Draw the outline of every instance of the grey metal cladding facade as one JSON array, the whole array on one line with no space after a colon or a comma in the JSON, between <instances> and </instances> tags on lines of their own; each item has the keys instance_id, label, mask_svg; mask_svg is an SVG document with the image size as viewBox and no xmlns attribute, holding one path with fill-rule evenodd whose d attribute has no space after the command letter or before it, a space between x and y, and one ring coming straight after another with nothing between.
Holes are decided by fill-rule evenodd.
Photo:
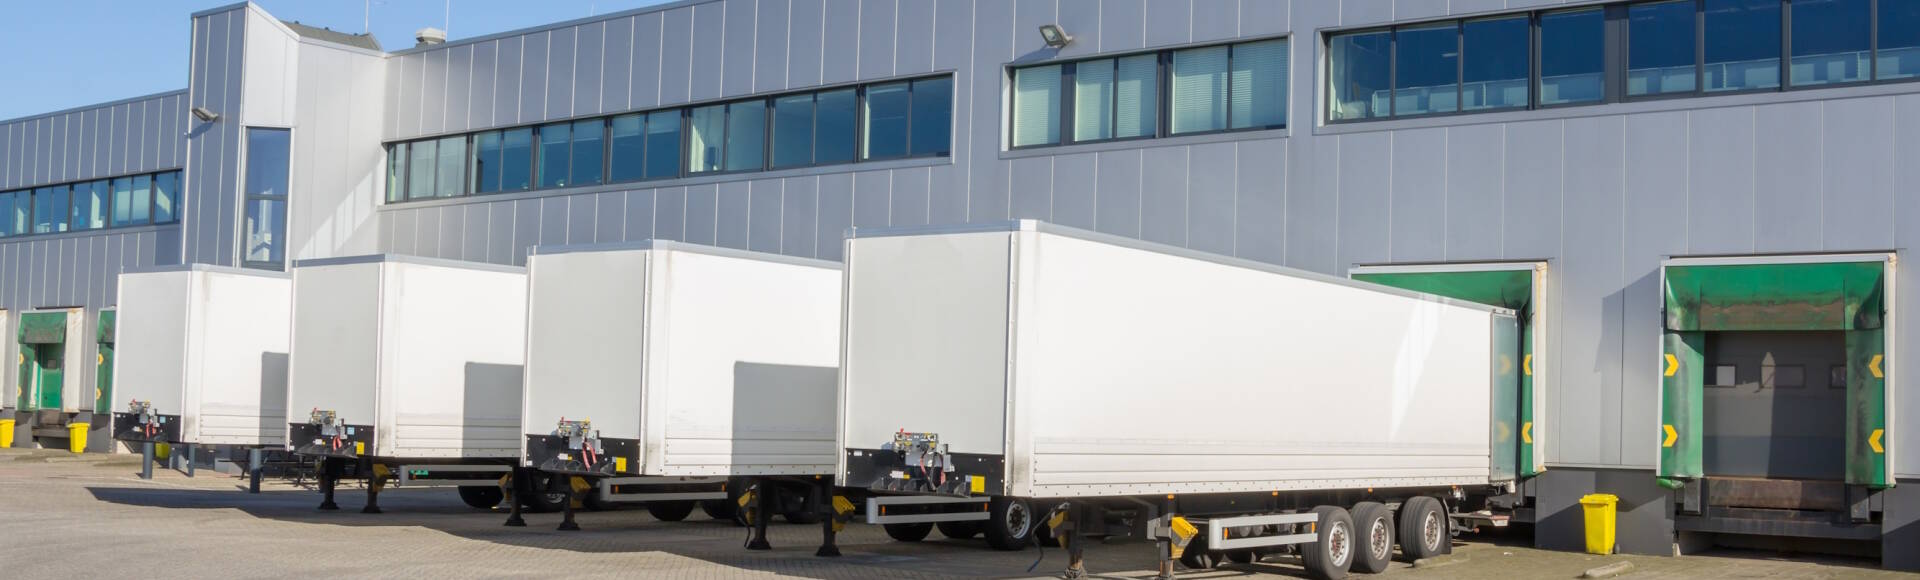
<instances>
[{"instance_id":1,"label":"grey metal cladding facade","mask_svg":"<svg viewBox=\"0 0 1920 580\"><path fill-rule=\"evenodd\" d=\"M390 141L429 134L420 120L465 102L494 104L472 110L470 129L931 72L955 72L953 158L385 206L381 247L390 251L519 264L531 244L661 238L838 260L844 228L855 225L945 224L1032 218L1333 274L1358 263L1549 259L1557 276L1550 332L1550 463L1561 466L1650 468L1656 459L1658 264L1665 255L1865 251L1909 247L1920 237L1920 164L1902 161L1920 158L1920 84L1885 85L1323 126L1319 119L1320 30L1564 3L1546 0L1019 0L719 0L671 5L401 55ZM1004 151L1004 65L1136 50L1292 34L1290 130ZM470 95L423 102L417 76L443 75L438 54L470 47L474 54ZM1920 473L1920 429L1898 433L1902 474ZM1058 53L1044 49L1035 27L1060 23L1076 40ZM1900 360L1920 360L1920 325L1902 325ZM1897 413L1920 418L1920 397L1902 397ZM1904 268L1901 286L1920 288L1920 270ZM577 47L597 45L601 54L581 56Z\"/></svg>"},{"instance_id":2,"label":"grey metal cladding facade","mask_svg":"<svg viewBox=\"0 0 1920 580\"><path fill-rule=\"evenodd\" d=\"M232 120L241 116L248 7L238 5L229 9L196 15L192 20L192 43L188 108L203 107L229 118L213 123L196 123L186 132L185 189L188 199L182 217L183 245L182 256L186 262L237 266L237 248L241 152L243 133L242 123Z\"/></svg>"}]
</instances>

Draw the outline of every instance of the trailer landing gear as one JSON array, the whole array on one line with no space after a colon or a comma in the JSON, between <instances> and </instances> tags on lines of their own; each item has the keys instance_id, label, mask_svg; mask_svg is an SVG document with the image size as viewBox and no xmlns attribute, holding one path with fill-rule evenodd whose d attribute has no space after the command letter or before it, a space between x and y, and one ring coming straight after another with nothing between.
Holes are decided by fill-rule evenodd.
<instances>
[{"instance_id":1,"label":"trailer landing gear","mask_svg":"<svg viewBox=\"0 0 1920 580\"><path fill-rule=\"evenodd\" d=\"M323 494L323 500L318 509L328 511L339 510L338 506L334 499L336 488L345 466L338 459L330 458L321 458L319 479L321 490Z\"/></svg>"},{"instance_id":2,"label":"trailer landing gear","mask_svg":"<svg viewBox=\"0 0 1920 580\"><path fill-rule=\"evenodd\" d=\"M562 499L561 504L563 515L563 521L556 529L560 531L580 531L579 527L575 520L575 511L573 506L574 492L572 478L560 475L556 475L549 478L549 488L552 493L560 494Z\"/></svg>"},{"instance_id":3,"label":"trailer landing gear","mask_svg":"<svg viewBox=\"0 0 1920 580\"><path fill-rule=\"evenodd\" d=\"M749 489L742 506L746 511L748 522L751 527L750 537L746 546L747 550L771 550L771 546L766 537L767 526L773 512L772 507L777 491L763 479L755 479ZM751 508L745 507L748 502L752 504Z\"/></svg>"},{"instance_id":4,"label":"trailer landing gear","mask_svg":"<svg viewBox=\"0 0 1920 580\"><path fill-rule=\"evenodd\" d=\"M528 492L528 477L524 468L513 467L510 473L502 484L502 491L509 506L509 517L502 525L508 527L525 527L526 524L522 516L522 500Z\"/></svg>"}]
</instances>

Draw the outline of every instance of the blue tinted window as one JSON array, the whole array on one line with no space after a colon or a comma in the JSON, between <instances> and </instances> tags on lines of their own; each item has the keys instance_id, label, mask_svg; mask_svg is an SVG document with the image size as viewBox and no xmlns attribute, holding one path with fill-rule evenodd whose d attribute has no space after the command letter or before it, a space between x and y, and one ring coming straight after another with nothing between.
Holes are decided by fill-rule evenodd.
<instances>
[{"instance_id":1,"label":"blue tinted window","mask_svg":"<svg viewBox=\"0 0 1920 580\"><path fill-rule=\"evenodd\" d=\"M1604 96L1604 58L1605 50L1604 29L1605 19L1603 9L1589 9L1545 14L1540 19L1540 78L1537 84L1540 102L1544 105L1600 101Z\"/></svg>"},{"instance_id":2,"label":"blue tinted window","mask_svg":"<svg viewBox=\"0 0 1920 580\"><path fill-rule=\"evenodd\" d=\"M1457 111L1459 107L1459 33L1456 24L1448 23L1444 25L1400 28L1396 32L1396 54L1394 114L1400 116Z\"/></svg>"},{"instance_id":3,"label":"blue tinted window","mask_svg":"<svg viewBox=\"0 0 1920 580\"><path fill-rule=\"evenodd\" d=\"M566 122L541 126L538 133L539 145L538 185L542 188L562 187L568 185L569 158L571 125Z\"/></svg>"},{"instance_id":4,"label":"blue tinted window","mask_svg":"<svg viewBox=\"0 0 1920 580\"><path fill-rule=\"evenodd\" d=\"M273 269L284 269L289 178L290 129L248 128L245 170L245 188L242 250L243 262L246 266ZM144 222L146 211L143 191L148 189L147 184L135 182L133 217ZM121 194L117 179L115 189L115 221L119 222ZM424 164L430 173L434 164L430 162Z\"/></svg>"},{"instance_id":5,"label":"blue tinted window","mask_svg":"<svg viewBox=\"0 0 1920 580\"><path fill-rule=\"evenodd\" d=\"M937 79L914 81L912 85L911 139L910 154L915 156L945 154L950 151L952 96L952 81L949 76Z\"/></svg>"},{"instance_id":6,"label":"blue tinted window","mask_svg":"<svg viewBox=\"0 0 1920 580\"><path fill-rule=\"evenodd\" d=\"M1389 32L1376 32L1338 35L1330 38L1329 119L1340 120L1384 117L1390 114L1389 89L1391 36Z\"/></svg>"},{"instance_id":7,"label":"blue tinted window","mask_svg":"<svg viewBox=\"0 0 1920 580\"><path fill-rule=\"evenodd\" d=\"M44 187L33 190L33 233L40 234L66 230L66 217L68 209L66 204L67 192L65 188Z\"/></svg>"},{"instance_id":8,"label":"blue tinted window","mask_svg":"<svg viewBox=\"0 0 1920 580\"><path fill-rule=\"evenodd\" d=\"M422 141L409 144L408 179L407 195L409 199L424 199L431 198L435 191L434 181L437 164L437 141Z\"/></svg>"},{"instance_id":9,"label":"blue tinted window","mask_svg":"<svg viewBox=\"0 0 1920 580\"><path fill-rule=\"evenodd\" d=\"M693 109L690 114L688 124L688 172L695 173L716 171L721 168L721 162L724 154L726 118L726 105L712 105Z\"/></svg>"},{"instance_id":10,"label":"blue tinted window","mask_svg":"<svg viewBox=\"0 0 1920 580\"><path fill-rule=\"evenodd\" d=\"M1794 86L1808 86L1868 80L1871 68L1871 0L1794 0L1791 5L1791 45L1790 80Z\"/></svg>"},{"instance_id":11,"label":"blue tinted window","mask_svg":"<svg viewBox=\"0 0 1920 580\"><path fill-rule=\"evenodd\" d=\"M1720 91L1778 87L1780 83L1781 27L1781 3L1777 0L1705 0L1705 88L1709 91Z\"/></svg>"},{"instance_id":12,"label":"blue tinted window","mask_svg":"<svg viewBox=\"0 0 1920 580\"><path fill-rule=\"evenodd\" d=\"M107 202L109 198L106 191L95 191L93 182L72 184L71 202L72 210L70 218L71 228L75 230L100 229L107 226Z\"/></svg>"},{"instance_id":13,"label":"blue tinted window","mask_svg":"<svg viewBox=\"0 0 1920 580\"><path fill-rule=\"evenodd\" d=\"M814 108L814 95L804 94L775 99L773 135L773 167L778 168L805 166L812 163Z\"/></svg>"},{"instance_id":14,"label":"blue tinted window","mask_svg":"<svg viewBox=\"0 0 1920 580\"><path fill-rule=\"evenodd\" d=\"M724 166L729 171L757 170L764 168L764 151L767 132L766 101L757 100L734 103L728 106L727 148Z\"/></svg>"},{"instance_id":15,"label":"blue tinted window","mask_svg":"<svg viewBox=\"0 0 1920 580\"><path fill-rule=\"evenodd\" d=\"M1648 95L1679 92L1690 92L1696 89L1695 15L1694 4L1691 0L1631 5L1628 10L1628 95Z\"/></svg>"},{"instance_id":16,"label":"blue tinted window","mask_svg":"<svg viewBox=\"0 0 1920 580\"><path fill-rule=\"evenodd\" d=\"M7 193L0 193L0 236L8 236L17 233L13 226L13 212L15 195L12 191Z\"/></svg>"},{"instance_id":17,"label":"blue tinted window","mask_svg":"<svg viewBox=\"0 0 1920 580\"><path fill-rule=\"evenodd\" d=\"M467 142L465 136L454 136L440 139L438 143L438 156L436 166L436 197L451 197L464 194L467 154Z\"/></svg>"},{"instance_id":18,"label":"blue tinted window","mask_svg":"<svg viewBox=\"0 0 1920 580\"><path fill-rule=\"evenodd\" d=\"M389 148L387 162L387 180L386 197L388 202L395 202L405 199L407 148L406 144L394 144Z\"/></svg>"},{"instance_id":19,"label":"blue tinted window","mask_svg":"<svg viewBox=\"0 0 1920 580\"><path fill-rule=\"evenodd\" d=\"M502 139L501 182L503 191L528 190L532 185L533 131L530 127L503 131Z\"/></svg>"},{"instance_id":20,"label":"blue tinted window","mask_svg":"<svg viewBox=\"0 0 1920 580\"><path fill-rule=\"evenodd\" d=\"M179 187L179 172L169 172L156 175L154 182L153 199L153 222L158 223L168 223L176 220L178 204L181 198ZM97 192L105 188L105 182L98 182L95 191Z\"/></svg>"},{"instance_id":21,"label":"blue tinted window","mask_svg":"<svg viewBox=\"0 0 1920 580\"><path fill-rule=\"evenodd\" d=\"M614 117L611 121L609 135L610 150L609 159L610 180L614 182L630 181L640 179L644 177L645 123L645 114L633 114Z\"/></svg>"},{"instance_id":22,"label":"blue tinted window","mask_svg":"<svg viewBox=\"0 0 1920 580\"><path fill-rule=\"evenodd\" d=\"M857 131L857 95L854 89L820 92L815 100L816 114L814 153L814 162L820 164L853 162L855 156Z\"/></svg>"},{"instance_id":23,"label":"blue tinted window","mask_svg":"<svg viewBox=\"0 0 1920 580\"><path fill-rule=\"evenodd\" d=\"M1882 79L1912 78L1920 75L1920 0L1879 0L1877 78Z\"/></svg>"},{"instance_id":24,"label":"blue tinted window","mask_svg":"<svg viewBox=\"0 0 1920 580\"><path fill-rule=\"evenodd\" d=\"M496 131L477 134L474 138L473 180L475 193L483 194L497 192L501 189L501 167L502 152L501 133Z\"/></svg>"},{"instance_id":25,"label":"blue tinted window","mask_svg":"<svg viewBox=\"0 0 1920 580\"><path fill-rule=\"evenodd\" d=\"M133 177L132 206L130 212L132 224L137 225L149 223L151 218L151 177L146 175ZM279 194L284 196L284 192Z\"/></svg>"},{"instance_id":26,"label":"blue tinted window","mask_svg":"<svg viewBox=\"0 0 1920 580\"><path fill-rule=\"evenodd\" d=\"M650 113L647 118L646 139L646 167L644 178L650 179L678 176L680 153L681 115L678 110Z\"/></svg>"},{"instance_id":27,"label":"blue tinted window","mask_svg":"<svg viewBox=\"0 0 1920 580\"><path fill-rule=\"evenodd\" d=\"M1529 69L1530 61L1528 53L1530 28L1529 18L1517 17L1467 21L1462 26L1463 64L1462 109L1469 110L1527 106L1528 102Z\"/></svg>"},{"instance_id":28,"label":"blue tinted window","mask_svg":"<svg viewBox=\"0 0 1920 580\"><path fill-rule=\"evenodd\" d=\"M1224 130L1228 128L1228 80L1231 56L1231 49L1225 45L1173 51L1171 62L1169 96L1169 133L1175 134Z\"/></svg>"},{"instance_id":29,"label":"blue tinted window","mask_svg":"<svg viewBox=\"0 0 1920 580\"><path fill-rule=\"evenodd\" d=\"M598 119L573 122L572 132L571 166L569 186L578 186L602 183L604 123Z\"/></svg>"},{"instance_id":30,"label":"blue tinted window","mask_svg":"<svg viewBox=\"0 0 1920 580\"><path fill-rule=\"evenodd\" d=\"M908 83L883 84L867 87L864 114L866 133L863 159L880 159L905 156L908 151L908 122L910 102L910 92Z\"/></svg>"}]
</instances>

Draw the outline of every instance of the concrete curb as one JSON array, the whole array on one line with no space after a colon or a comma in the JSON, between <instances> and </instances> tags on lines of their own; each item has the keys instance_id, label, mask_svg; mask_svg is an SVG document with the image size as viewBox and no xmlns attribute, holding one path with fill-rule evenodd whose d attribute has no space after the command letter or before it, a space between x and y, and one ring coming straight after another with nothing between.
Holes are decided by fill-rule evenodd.
<instances>
[{"instance_id":1,"label":"concrete curb","mask_svg":"<svg viewBox=\"0 0 1920 580\"><path fill-rule=\"evenodd\" d=\"M1594 579L1600 579L1616 577L1633 571L1634 567L1633 563L1629 561L1618 562L1587 570L1579 578Z\"/></svg>"}]
</instances>

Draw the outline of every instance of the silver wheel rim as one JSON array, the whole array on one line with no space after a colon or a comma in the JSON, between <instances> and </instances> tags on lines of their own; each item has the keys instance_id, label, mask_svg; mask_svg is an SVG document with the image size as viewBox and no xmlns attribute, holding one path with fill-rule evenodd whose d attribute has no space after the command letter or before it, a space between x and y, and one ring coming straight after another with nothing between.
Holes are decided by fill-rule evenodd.
<instances>
[{"instance_id":1,"label":"silver wheel rim","mask_svg":"<svg viewBox=\"0 0 1920 580\"><path fill-rule=\"evenodd\" d=\"M1007 507L1004 522L1006 529L1011 537L1018 538L1024 537L1028 531L1030 519L1027 506L1023 502L1011 501Z\"/></svg>"},{"instance_id":2,"label":"silver wheel rim","mask_svg":"<svg viewBox=\"0 0 1920 580\"><path fill-rule=\"evenodd\" d=\"M1429 551L1437 551L1440 545L1441 531L1439 513L1432 511L1428 511L1424 516L1422 524L1423 530L1423 542Z\"/></svg>"},{"instance_id":3,"label":"silver wheel rim","mask_svg":"<svg viewBox=\"0 0 1920 580\"><path fill-rule=\"evenodd\" d=\"M1331 561L1336 567L1340 567L1346 563L1352 554L1351 537L1351 532L1347 524L1343 522L1335 522L1329 529L1327 551Z\"/></svg>"},{"instance_id":4,"label":"silver wheel rim","mask_svg":"<svg viewBox=\"0 0 1920 580\"><path fill-rule=\"evenodd\" d=\"M1377 517L1371 522L1368 535L1370 543L1368 547L1371 557L1376 560L1383 560L1390 557L1391 541L1389 530L1384 517Z\"/></svg>"},{"instance_id":5,"label":"silver wheel rim","mask_svg":"<svg viewBox=\"0 0 1920 580\"><path fill-rule=\"evenodd\" d=\"M558 505L568 501L566 495L561 493L548 493L544 495L547 502L554 505Z\"/></svg>"}]
</instances>

